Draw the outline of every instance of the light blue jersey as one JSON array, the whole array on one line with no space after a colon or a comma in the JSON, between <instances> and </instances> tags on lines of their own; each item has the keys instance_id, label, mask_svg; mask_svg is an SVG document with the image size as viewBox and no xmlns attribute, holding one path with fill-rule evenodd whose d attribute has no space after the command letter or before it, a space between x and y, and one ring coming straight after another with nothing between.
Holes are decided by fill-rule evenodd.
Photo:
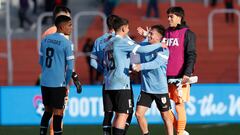
<instances>
[{"instance_id":1,"label":"light blue jersey","mask_svg":"<svg viewBox=\"0 0 240 135\"><path fill-rule=\"evenodd\" d=\"M91 58L90 65L98 71L102 73L104 72L103 67L103 62L104 52L104 48L105 48L107 44L106 43L111 37L112 35L113 37L114 33L105 33L105 34L96 39L94 44L93 49L91 53L90 58Z\"/></svg>"},{"instance_id":2,"label":"light blue jersey","mask_svg":"<svg viewBox=\"0 0 240 135\"><path fill-rule=\"evenodd\" d=\"M64 36L62 33L55 33L45 37L41 42L40 54L40 58L39 62L41 66L42 70L41 82L41 86L50 87L65 87L68 83L70 81L73 68L73 61L74 59L72 42L66 38Z\"/></svg>"},{"instance_id":3,"label":"light blue jersey","mask_svg":"<svg viewBox=\"0 0 240 135\"><path fill-rule=\"evenodd\" d=\"M141 83L141 90L147 93L154 94L163 94L168 93L168 89L166 73L167 65L169 54L169 50L166 48L159 48L152 53L142 54L140 54L141 60Z\"/></svg>"},{"instance_id":4,"label":"light blue jersey","mask_svg":"<svg viewBox=\"0 0 240 135\"><path fill-rule=\"evenodd\" d=\"M130 79L129 75L130 59L130 53L148 53L153 51L161 47L161 44L152 45L148 46L141 46L135 43L127 38L124 38L118 35L117 35L111 39L108 43L109 44L105 47L104 54L104 64L106 67L107 73L105 77L105 89L108 90L125 90L130 89Z\"/></svg>"}]
</instances>

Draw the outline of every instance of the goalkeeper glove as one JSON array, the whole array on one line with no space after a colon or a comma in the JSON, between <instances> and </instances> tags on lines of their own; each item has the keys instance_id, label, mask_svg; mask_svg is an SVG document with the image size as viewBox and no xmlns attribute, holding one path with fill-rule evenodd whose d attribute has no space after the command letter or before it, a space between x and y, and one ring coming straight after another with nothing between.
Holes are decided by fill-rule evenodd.
<instances>
[{"instance_id":1,"label":"goalkeeper glove","mask_svg":"<svg viewBox=\"0 0 240 135\"><path fill-rule=\"evenodd\" d=\"M73 72L72 75L73 82L77 89L77 93L79 93L79 95L82 91L82 87L78 77L78 74L75 72Z\"/></svg>"}]
</instances>

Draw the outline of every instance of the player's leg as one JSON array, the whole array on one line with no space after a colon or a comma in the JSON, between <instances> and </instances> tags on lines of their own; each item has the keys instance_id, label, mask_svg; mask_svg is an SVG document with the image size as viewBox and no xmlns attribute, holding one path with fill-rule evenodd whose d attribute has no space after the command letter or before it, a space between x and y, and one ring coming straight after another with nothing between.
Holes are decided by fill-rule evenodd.
<instances>
[{"instance_id":1,"label":"player's leg","mask_svg":"<svg viewBox=\"0 0 240 135\"><path fill-rule=\"evenodd\" d=\"M157 104L158 110L160 111L162 118L164 122L165 128L167 132L167 135L174 135L173 128L172 119L171 121L169 110L171 109L170 100L168 93L164 94L156 94L154 95L156 104Z\"/></svg>"},{"instance_id":2,"label":"player's leg","mask_svg":"<svg viewBox=\"0 0 240 135\"><path fill-rule=\"evenodd\" d=\"M46 135L47 133L49 122L50 118L51 119L53 111L51 105L50 107L51 101L50 92L51 92L49 88L45 87L41 87L42 97L43 102L45 110L43 115L41 119L40 128L40 135Z\"/></svg>"},{"instance_id":3,"label":"player's leg","mask_svg":"<svg viewBox=\"0 0 240 135\"><path fill-rule=\"evenodd\" d=\"M62 127L62 121L64 112L65 104L66 94L67 96L66 90L68 90L64 87L59 87L61 88L56 88L53 93L54 96L52 97L53 99L53 108L54 106L53 113L54 111L53 118L53 125L54 135L62 135L63 132Z\"/></svg>"},{"instance_id":4,"label":"player's leg","mask_svg":"<svg viewBox=\"0 0 240 135\"><path fill-rule=\"evenodd\" d=\"M131 113L133 112L132 95L131 90L114 90L114 95L112 99L114 99L113 102L113 106L115 113L116 111L115 117L113 123L113 135L123 135L125 131L125 126L129 113Z\"/></svg>"},{"instance_id":5,"label":"player's leg","mask_svg":"<svg viewBox=\"0 0 240 135\"><path fill-rule=\"evenodd\" d=\"M53 120L53 125L54 135L62 135L63 130L62 129L62 121L63 117L64 109L54 109Z\"/></svg>"},{"instance_id":6,"label":"player's leg","mask_svg":"<svg viewBox=\"0 0 240 135\"><path fill-rule=\"evenodd\" d=\"M50 135L54 135L53 124L53 117L52 117L50 122L50 126L49 133ZM68 102L68 98L69 90L66 90L66 94L65 101L64 105L66 106ZM61 127L63 128L63 123L62 121ZM64 111L65 111L65 110L64 109Z\"/></svg>"},{"instance_id":7,"label":"player's leg","mask_svg":"<svg viewBox=\"0 0 240 135\"><path fill-rule=\"evenodd\" d=\"M50 121L49 132L50 135L54 135L53 124L53 115Z\"/></svg>"},{"instance_id":8,"label":"player's leg","mask_svg":"<svg viewBox=\"0 0 240 135\"><path fill-rule=\"evenodd\" d=\"M113 112L112 111L110 112L104 112L104 117L102 125L103 125L103 135L111 135L111 130L112 126L111 121L113 117Z\"/></svg>"},{"instance_id":9,"label":"player's leg","mask_svg":"<svg viewBox=\"0 0 240 135\"><path fill-rule=\"evenodd\" d=\"M149 108L144 106L138 105L137 106L136 113L135 113L139 126L141 130L142 134L146 135L149 134L148 125L147 121L145 117L145 114L148 109Z\"/></svg>"},{"instance_id":10,"label":"player's leg","mask_svg":"<svg viewBox=\"0 0 240 135\"><path fill-rule=\"evenodd\" d=\"M185 107L184 103L178 103L180 104L176 104L175 106L178 118L177 123L177 130L176 128L177 132L177 135L183 135L184 129L185 131L186 123L186 114Z\"/></svg>"},{"instance_id":11,"label":"player's leg","mask_svg":"<svg viewBox=\"0 0 240 135\"><path fill-rule=\"evenodd\" d=\"M113 123L113 135L124 135L125 128L125 124L128 117L128 114L126 113L117 113L116 111Z\"/></svg>"},{"instance_id":12,"label":"player's leg","mask_svg":"<svg viewBox=\"0 0 240 135\"><path fill-rule=\"evenodd\" d=\"M173 103L177 102L178 98L177 93L177 86L176 88L175 84L168 84L168 88L170 100L171 99L175 102ZM175 130L177 129L177 121L176 117L172 111L173 110L169 110L169 115L172 122Z\"/></svg>"},{"instance_id":13,"label":"player's leg","mask_svg":"<svg viewBox=\"0 0 240 135\"><path fill-rule=\"evenodd\" d=\"M40 129L40 135L46 135L47 133L49 122L50 118L51 119L53 112L52 108L47 106L45 106L45 110L41 120Z\"/></svg>"},{"instance_id":14,"label":"player's leg","mask_svg":"<svg viewBox=\"0 0 240 135\"><path fill-rule=\"evenodd\" d=\"M131 122L132 120L133 112L131 113L129 113L125 126L125 130L124 135L126 135L129 127L130 127ZM132 84L131 85L131 92L132 104L134 108L134 97L133 93Z\"/></svg>"},{"instance_id":15,"label":"player's leg","mask_svg":"<svg viewBox=\"0 0 240 135\"><path fill-rule=\"evenodd\" d=\"M174 122L174 125L176 125L176 128L175 128L177 132L177 135L183 135L186 125L186 114L184 102L185 102L189 101L190 95L190 85L183 85L182 88L182 93L181 97L178 93L177 87L176 86L172 84L173 85L169 85L169 94L171 99L175 102L175 106L177 114L177 118L178 118L175 124ZM170 114L172 118L173 115Z\"/></svg>"},{"instance_id":16,"label":"player's leg","mask_svg":"<svg viewBox=\"0 0 240 135\"><path fill-rule=\"evenodd\" d=\"M175 103L176 105L176 110L178 118L177 123L177 134L180 135L184 135L185 130L186 126L187 117L186 114L185 106L185 102L188 102L190 98L190 85L188 84L184 85L182 87L182 92L183 92L182 96L183 97L179 96L179 101Z\"/></svg>"},{"instance_id":17,"label":"player's leg","mask_svg":"<svg viewBox=\"0 0 240 135\"><path fill-rule=\"evenodd\" d=\"M136 112L135 114L138 121L139 126L141 130L142 134L146 135L150 134L149 129L148 131L148 126L147 121L145 117L145 114L148 109L149 108L150 108L153 101L151 94L146 93L141 91L141 92L138 98Z\"/></svg>"},{"instance_id":18,"label":"player's leg","mask_svg":"<svg viewBox=\"0 0 240 135\"><path fill-rule=\"evenodd\" d=\"M128 117L125 124L125 128L124 135L126 135L129 127L130 127L131 122L132 120L133 112L131 113L129 113Z\"/></svg>"},{"instance_id":19,"label":"player's leg","mask_svg":"<svg viewBox=\"0 0 240 135\"><path fill-rule=\"evenodd\" d=\"M174 129L177 129L177 120L175 116L175 115L171 109L169 111L168 110L169 116L173 125Z\"/></svg>"},{"instance_id":20,"label":"player's leg","mask_svg":"<svg viewBox=\"0 0 240 135\"><path fill-rule=\"evenodd\" d=\"M103 83L103 88L102 93L103 99L104 113L104 117L102 125L103 127L103 135L111 135L112 122L113 114L113 106L111 98L111 92L107 90L104 90L104 85Z\"/></svg>"}]
</instances>

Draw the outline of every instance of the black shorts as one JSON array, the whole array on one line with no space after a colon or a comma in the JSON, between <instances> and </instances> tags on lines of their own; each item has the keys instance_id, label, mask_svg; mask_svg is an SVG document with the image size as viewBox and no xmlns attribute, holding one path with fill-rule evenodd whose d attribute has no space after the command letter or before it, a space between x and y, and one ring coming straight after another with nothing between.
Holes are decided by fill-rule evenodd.
<instances>
[{"instance_id":1,"label":"black shorts","mask_svg":"<svg viewBox=\"0 0 240 135\"><path fill-rule=\"evenodd\" d=\"M114 111L120 113L133 113L134 102L133 101L133 94L132 90L103 90L103 99L104 111L107 112Z\"/></svg>"},{"instance_id":2,"label":"black shorts","mask_svg":"<svg viewBox=\"0 0 240 135\"><path fill-rule=\"evenodd\" d=\"M137 105L145 106L149 108L150 108L153 101L154 99L155 101L155 102L158 108L158 110L162 112L167 111L171 109L170 99L168 93L164 94L152 94L141 91L141 92L138 98Z\"/></svg>"},{"instance_id":3,"label":"black shorts","mask_svg":"<svg viewBox=\"0 0 240 135\"><path fill-rule=\"evenodd\" d=\"M67 91L66 87L49 87L41 86L42 97L44 106L48 106L51 107L58 109L64 109L65 107L65 99L67 96Z\"/></svg>"}]
</instances>

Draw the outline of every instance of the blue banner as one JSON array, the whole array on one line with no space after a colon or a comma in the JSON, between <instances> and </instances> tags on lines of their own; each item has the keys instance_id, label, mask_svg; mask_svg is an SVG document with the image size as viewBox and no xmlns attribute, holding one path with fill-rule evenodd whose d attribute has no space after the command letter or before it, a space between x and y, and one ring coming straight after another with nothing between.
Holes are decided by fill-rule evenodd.
<instances>
[{"instance_id":1,"label":"blue banner","mask_svg":"<svg viewBox=\"0 0 240 135\"><path fill-rule=\"evenodd\" d=\"M188 123L240 123L240 84L197 84L191 86L191 94L190 101L186 105L187 117ZM0 88L0 125L39 125L44 109L42 102L41 92L40 87L28 86L4 86ZM99 86L83 86L83 92L77 95L75 87L70 87L69 100L65 112L64 120L64 124L101 124L103 119L103 115L102 92L102 86L98 85ZM150 110L146 114L148 122L152 124L155 123L163 123L159 112L154 101ZM135 102L140 92L140 86L138 85L133 86ZM134 118L132 123L136 123L136 119Z\"/></svg>"}]
</instances>

